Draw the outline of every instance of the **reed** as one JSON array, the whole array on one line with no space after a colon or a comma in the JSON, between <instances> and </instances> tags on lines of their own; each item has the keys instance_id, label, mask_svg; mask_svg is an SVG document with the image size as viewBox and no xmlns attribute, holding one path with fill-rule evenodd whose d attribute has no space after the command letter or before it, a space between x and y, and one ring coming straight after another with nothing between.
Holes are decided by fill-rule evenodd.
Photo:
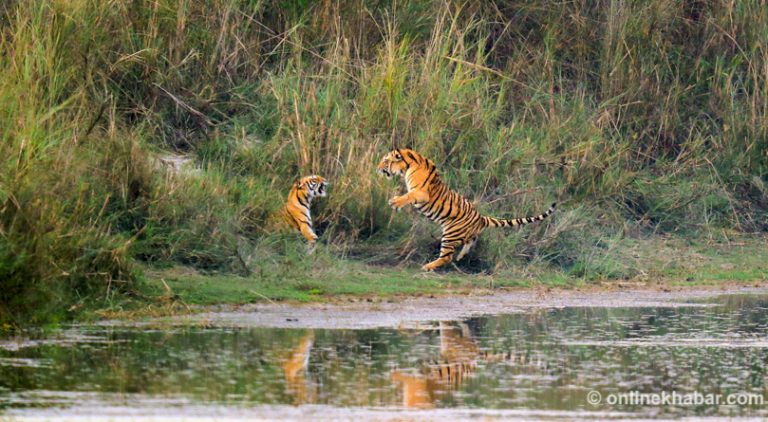
<instances>
[{"instance_id":1,"label":"reed","mask_svg":"<svg viewBox=\"0 0 768 422\"><path fill-rule=\"evenodd\" d=\"M133 264L138 261L156 265L187 264L206 271L258 273L259 259L253 255L245 269L243 255L269 244L263 222L280 204L291 181L303 174L322 173L334 183L330 197L317 203L316 219L330 248L344 256L385 248L389 255L415 261L431 254L433 226L408 214L392 215L385 202L399 187L374 175L373 168L388 147L411 146L433 158L449 183L476 201L487 214L510 217L537 212L556 199L563 209L552 222L519 232L490 234L479 247L473 265L486 270L527 263L550 265L577 276L621 277L631 273L615 250L623 239L666 234L690 237L727 231L752 232L768 230L768 9L762 1L579 1L567 3L351 0L347 1L161 0L151 2L34 0L0 5L0 126L2 165L0 176L0 320L49 320L90 301L108 302L117 294L130 294L141 279ZM178 172L161 163L169 152L193 158L189 169Z\"/></svg>"}]
</instances>

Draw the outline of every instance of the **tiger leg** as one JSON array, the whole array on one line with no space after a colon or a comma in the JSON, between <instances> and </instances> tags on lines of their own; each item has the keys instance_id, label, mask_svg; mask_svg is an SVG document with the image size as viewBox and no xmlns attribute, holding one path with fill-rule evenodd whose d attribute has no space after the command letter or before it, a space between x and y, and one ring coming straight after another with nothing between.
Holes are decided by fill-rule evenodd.
<instances>
[{"instance_id":1,"label":"tiger leg","mask_svg":"<svg viewBox=\"0 0 768 422\"><path fill-rule=\"evenodd\" d=\"M458 254L457 255L455 259L457 261L461 260L468 252L473 246L476 242L476 238L472 238L463 244L462 248Z\"/></svg>"},{"instance_id":2,"label":"tiger leg","mask_svg":"<svg viewBox=\"0 0 768 422\"><path fill-rule=\"evenodd\" d=\"M316 241L318 237L314 232L312 228L307 224L301 224L300 227L301 234L306 238L308 242L307 253L311 254L314 252Z\"/></svg>"},{"instance_id":3,"label":"tiger leg","mask_svg":"<svg viewBox=\"0 0 768 422\"><path fill-rule=\"evenodd\" d=\"M428 202L429 200L429 194L422 190L412 190L406 194L392 198L389 202L390 207L391 205L394 209L398 210L409 204L414 204Z\"/></svg>"},{"instance_id":4,"label":"tiger leg","mask_svg":"<svg viewBox=\"0 0 768 422\"><path fill-rule=\"evenodd\" d=\"M421 267L426 271L432 271L437 268L445 264L449 263L452 259L454 254L457 247L462 244L462 241L460 240L449 241L443 240L441 244L440 254L439 258Z\"/></svg>"}]
</instances>

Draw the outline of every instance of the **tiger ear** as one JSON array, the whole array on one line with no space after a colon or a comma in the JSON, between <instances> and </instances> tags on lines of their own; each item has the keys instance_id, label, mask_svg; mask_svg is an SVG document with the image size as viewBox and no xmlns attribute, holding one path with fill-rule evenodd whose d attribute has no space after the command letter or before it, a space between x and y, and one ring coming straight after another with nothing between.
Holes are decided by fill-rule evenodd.
<instances>
[{"instance_id":1,"label":"tiger ear","mask_svg":"<svg viewBox=\"0 0 768 422\"><path fill-rule=\"evenodd\" d=\"M301 188L302 184L301 180L297 180L294 184L294 187L297 188Z\"/></svg>"}]
</instances>

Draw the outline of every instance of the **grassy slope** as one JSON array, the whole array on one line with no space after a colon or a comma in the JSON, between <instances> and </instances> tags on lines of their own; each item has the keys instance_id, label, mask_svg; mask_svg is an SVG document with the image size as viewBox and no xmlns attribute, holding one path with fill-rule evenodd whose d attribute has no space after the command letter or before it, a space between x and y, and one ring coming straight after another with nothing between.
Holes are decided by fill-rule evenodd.
<instances>
[{"instance_id":1,"label":"grassy slope","mask_svg":"<svg viewBox=\"0 0 768 422\"><path fill-rule=\"evenodd\" d=\"M359 294L443 290L448 281L453 286L485 286L492 278L451 273L424 277L411 269L434 255L434 226L407 213L392 214L385 203L400 187L374 176L372 169L385 150L394 145L412 146L434 159L448 183L478 203L482 212L503 217L539 212L556 199L563 207L551 220L519 231L487 233L465 269L491 272L494 285L565 284L658 277L708 279L725 270L721 277L759 278L761 264L748 262L729 270L692 265L700 254L716 262L718 252L701 249L708 239L768 231L768 9L758 1L723 2L506 2L339 0L266 2L246 0L111 2L91 0L10 0L0 3L0 197L0 324L43 323L76 316L74 310L120 304L146 289L157 294L157 278L175 265L207 276L167 277L171 292L190 302L248 300L262 296L306 300L353 292ZM320 172L333 181L332 194L313 211L329 250L307 262L296 241L273 242L267 222L296 176ZM177 153L191 160L188 171L176 172L159 158ZM671 244L676 252L651 256ZM687 255L678 263L669 258L679 251Z\"/></svg>"}]
</instances>

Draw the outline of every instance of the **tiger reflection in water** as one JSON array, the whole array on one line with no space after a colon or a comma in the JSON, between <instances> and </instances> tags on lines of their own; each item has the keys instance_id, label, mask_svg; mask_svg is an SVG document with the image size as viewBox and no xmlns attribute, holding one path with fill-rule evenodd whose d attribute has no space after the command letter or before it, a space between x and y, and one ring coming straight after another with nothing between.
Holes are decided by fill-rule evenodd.
<instances>
[{"instance_id":1,"label":"tiger reflection in water","mask_svg":"<svg viewBox=\"0 0 768 422\"><path fill-rule=\"evenodd\" d=\"M416 374L404 373L395 369L391 374L391 378L396 386L402 386L403 396L402 406L413 408L432 408L438 394L459 388L467 376L472 376L475 372L479 361L490 362L506 362L537 367L545 366L540 360L535 361L525 354L516 354L512 352L500 353L493 353L481 350L471 335L468 324L463 322L456 324L449 322L439 322L440 342L440 359L429 363L423 366L420 373Z\"/></svg>"},{"instance_id":2,"label":"tiger reflection in water","mask_svg":"<svg viewBox=\"0 0 768 422\"><path fill-rule=\"evenodd\" d=\"M517 354L513 352L493 353L480 349L470 332L470 326L464 322L439 322L440 346L440 358L424 365L419 373L405 373L399 370L392 371L391 378L396 387L402 387L403 395L402 406L414 408L431 408L439 394L448 391L458 389L466 378L475 374L478 362L505 362L532 369L548 369L545 364L523 353ZM285 356L281 364L286 383L287 391L296 405L313 402L317 399L317 391L307 379L307 371L311 351L314 345L315 335L313 330L309 330Z\"/></svg>"},{"instance_id":3,"label":"tiger reflection in water","mask_svg":"<svg viewBox=\"0 0 768 422\"><path fill-rule=\"evenodd\" d=\"M290 350L287 357L281 366L285 377L288 394L292 396L296 405L305 403L313 400L313 392L308 390L307 373L307 369L311 350L314 344L315 337L313 330L309 330L300 340L294 348Z\"/></svg>"}]
</instances>

